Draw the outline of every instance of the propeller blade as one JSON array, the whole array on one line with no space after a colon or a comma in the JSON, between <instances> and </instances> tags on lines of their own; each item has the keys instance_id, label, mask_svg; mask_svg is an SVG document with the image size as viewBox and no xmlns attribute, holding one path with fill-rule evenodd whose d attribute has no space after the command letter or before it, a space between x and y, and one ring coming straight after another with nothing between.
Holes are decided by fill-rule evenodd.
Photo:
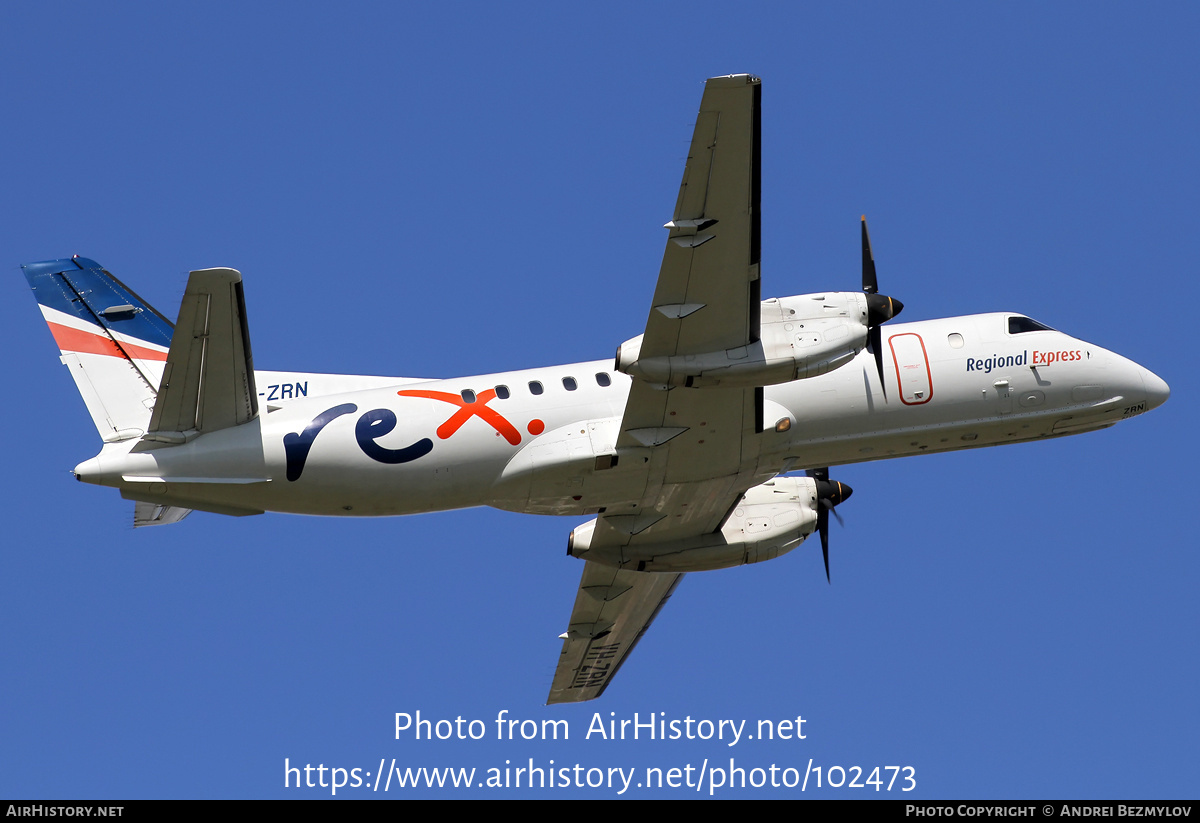
<instances>
[{"instance_id":1,"label":"propeller blade","mask_svg":"<svg viewBox=\"0 0 1200 823\"><path fill-rule=\"evenodd\" d=\"M865 215L862 215L861 222L863 280L863 291L867 296L868 315L867 319L868 331L868 349L873 353L885 402L887 398L884 376L882 341L879 326L899 314L904 307L900 301L890 297L878 294L878 285L876 269Z\"/></svg>"},{"instance_id":2,"label":"propeller blade","mask_svg":"<svg viewBox=\"0 0 1200 823\"><path fill-rule=\"evenodd\" d=\"M883 363L883 356L880 326L871 326L868 331L868 346L873 353L881 386L885 401L887 400L886 387L886 382L884 378Z\"/></svg>"},{"instance_id":3,"label":"propeller blade","mask_svg":"<svg viewBox=\"0 0 1200 823\"><path fill-rule=\"evenodd\" d=\"M866 218L864 214L861 218L862 260L862 275L863 291L868 294L877 294L878 286L875 264L871 247Z\"/></svg>"},{"instance_id":4,"label":"propeller blade","mask_svg":"<svg viewBox=\"0 0 1200 823\"><path fill-rule=\"evenodd\" d=\"M828 510L825 506L821 506L818 512L818 530L820 535L825 569L827 578L827 583L831 583L829 563L828 522Z\"/></svg>"},{"instance_id":5,"label":"propeller blade","mask_svg":"<svg viewBox=\"0 0 1200 823\"><path fill-rule=\"evenodd\" d=\"M820 536L827 581L831 583L829 563L829 513L832 511L838 522L844 526L842 518L836 511L835 507L850 497L853 491L849 486L838 481L830 481L828 467L807 469L806 475L816 481L817 505L817 531Z\"/></svg>"},{"instance_id":6,"label":"propeller blade","mask_svg":"<svg viewBox=\"0 0 1200 823\"><path fill-rule=\"evenodd\" d=\"M837 512L836 508L830 504L830 510L831 512L838 522L840 527L844 528L845 526L844 520L841 515Z\"/></svg>"}]
</instances>

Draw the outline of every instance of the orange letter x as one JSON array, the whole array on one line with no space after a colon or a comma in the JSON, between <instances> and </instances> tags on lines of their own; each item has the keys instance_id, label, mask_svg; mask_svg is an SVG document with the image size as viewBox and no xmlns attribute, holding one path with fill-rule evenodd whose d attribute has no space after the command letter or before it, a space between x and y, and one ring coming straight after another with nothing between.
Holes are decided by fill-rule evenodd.
<instances>
[{"instance_id":1,"label":"orange letter x","mask_svg":"<svg viewBox=\"0 0 1200 823\"><path fill-rule=\"evenodd\" d=\"M478 394L475 400L469 403L463 400L460 395L444 392L421 390L400 390L397 395L438 400L460 406L458 410L436 430L440 439L447 439L456 432L471 417L478 416L506 438L511 445L518 445L521 441L521 435L503 416L485 404L496 397L495 389L488 389Z\"/></svg>"}]
</instances>

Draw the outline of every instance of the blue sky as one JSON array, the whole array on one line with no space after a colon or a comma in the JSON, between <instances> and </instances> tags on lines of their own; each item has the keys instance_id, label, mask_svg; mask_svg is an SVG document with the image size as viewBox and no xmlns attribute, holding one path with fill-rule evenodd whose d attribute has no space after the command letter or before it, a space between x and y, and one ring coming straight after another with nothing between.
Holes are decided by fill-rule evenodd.
<instances>
[{"instance_id":1,"label":"blue sky","mask_svg":"<svg viewBox=\"0 0 1200 823\"><path fill-rule=\"evenodd\" d=\"M397 4L260 4L9 5L0 68L3 287L7 534L0 562L0 797L324 797L329 789L284 789L284 762L376 771L381 759L412 767L610 767L742 766L913 766L919 797L1195 797L1200 716L1196 703L1199 562L1194 538L1195 370L1198 66L1194 4L767 4L734 15L727 3L416 7ZM859 288L858 215L868 214L883 290L906 303L904 320L1013 309L1145 364L1173 387L1165 407L1107 431L1041 443L847 467L834 472L856 490L832 536L832 585L826 584L816 543L765 565L688 576L603 699L576 706L543 707L581 567L563 551L575 521L475 510L384 520L194 515L176 527L131 531L131 504L69 475L100 444L19 272L19 263L79 254L97 259L170 317L191 269L227 265L243 271L256 366L278 369L444 377L600 358L642 330L705 77L741 71L763 77L763 295ZM806 739L785 741L607 741L583 738L596 711L603 717L770 721L804 716ZM487 740L395 740L395 712L486 721ZM567 719L570 741L496 741L494 718ZM466 796L614 797L611 789L468 790ZM694 789L632 789L632 796L695 797ZM805 795L853 798L875 791L809 788ZM768 796L769 787L716 796Z\"/></svg>"}]
</instances>

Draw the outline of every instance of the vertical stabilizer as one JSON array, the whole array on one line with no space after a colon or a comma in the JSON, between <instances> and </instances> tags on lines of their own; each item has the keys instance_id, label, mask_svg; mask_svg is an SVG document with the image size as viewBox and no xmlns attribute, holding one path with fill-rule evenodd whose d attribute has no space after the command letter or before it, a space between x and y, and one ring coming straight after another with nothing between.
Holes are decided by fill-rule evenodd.
<instances>
[{"instance_id":1,"label":"vertical stabilizer","mask_svg":"<svg viewBox=\"0 0 1200 823\"><path fill-rule=\"evenodd\" d=\"M173 324L93 260L77 257L27 264L21 266L61 353L61 360L68 368L104 442L115 442L142 436L147 429L173 332Z\"/></svg>"}]
</instances>

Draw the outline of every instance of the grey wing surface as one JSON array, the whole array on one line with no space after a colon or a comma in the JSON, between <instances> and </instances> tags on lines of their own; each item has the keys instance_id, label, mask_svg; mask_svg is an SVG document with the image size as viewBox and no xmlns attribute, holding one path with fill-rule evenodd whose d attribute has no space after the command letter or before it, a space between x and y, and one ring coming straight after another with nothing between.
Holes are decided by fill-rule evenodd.
<instances>
[{"instance_id":1,"label":"grey wing surface","mask_svg":"<svg viewBox=\"0 0 1200 823\"><path fill-rule=\"evenodd\" d=\"M705 88L674 213L666 226L670 231L642 345L642 357L709 352L747 344L758 338L759 310L760 202L760 81L746 74L709 79Z\"/></svg>"},{"instance_id":2,"label":"grey wing surface","mask_svg":"<svg viewBox=\"0 0 1200 823\"><path fill-rule=\"evenodd\" d=\"M551 704L589 700L600 696L684 575L631 572L586 561L568 630L563 637L563 647L547 702Z\"/></svg>"}]
</instances>

